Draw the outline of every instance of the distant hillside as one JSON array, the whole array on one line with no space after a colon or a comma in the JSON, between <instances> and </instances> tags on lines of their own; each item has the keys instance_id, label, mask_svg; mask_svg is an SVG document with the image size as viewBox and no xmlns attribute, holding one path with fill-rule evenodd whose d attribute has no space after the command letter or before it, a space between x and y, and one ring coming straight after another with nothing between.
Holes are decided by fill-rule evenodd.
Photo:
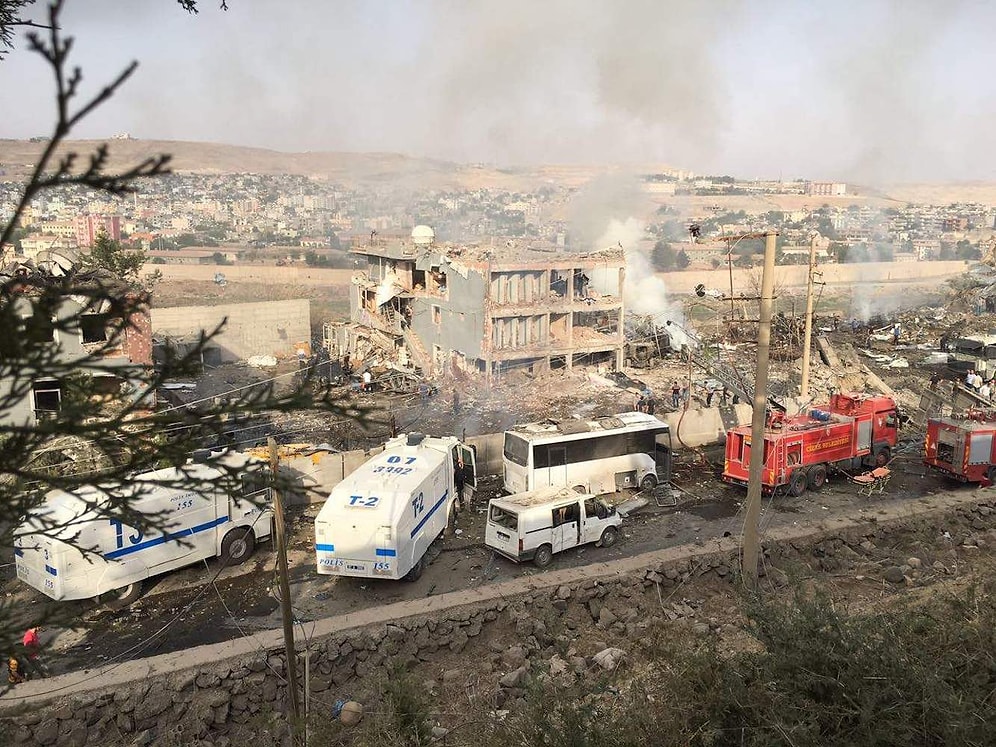
<instances>
[{"instance_id":1,"label":"distant hillside","mask_svg":"<svg viewBox=\"0 0 996 747\"><path fill-rule=\"evenodd\" d=\"M325 179L347 185L366 185L387 184L460 189L493 188L511 190L529 189L553 182L567 185L584 183L601 169L589 167L538 167L534 169L498 169L487 166L469 165L391 153L344 153L322 152L288 153L273 150L209 143L145 140L109 140L111 162L114 167L136 164L145 158L167 152L173 156L171 164L174 171L189 173L232 173L295 174ZM0 169L6 172L6 178L25 178L44 147L44 143L14 140L0 140ZM60 153L71 150L85 155L104 141L85 140L68 142Z\"/></svg>"},{"instance_id":2,"label":"distant hillside","mask_svg":"<svg viewBox=\"0 0 996 747\"><path fill-rule=\"evenodd\" d=\"M395 153L288 152L213 143L147 140L109 140L112 166L131 165L156 154L167 153L173 155L172 168L179 173L233 173L294 174L325 179L348 186L419 187L425 189L471 189L487 188L511 191L531 191L545 185L579 187L601 173L653 173L667 168L659 164L623 167L554 164L506 169L480 164L461 164L435 159L413 157ZM803 209L826 203L840 206L850 204L886 205L910 202L941 204L968 202L996 204L996 182L952 182L931 184L894 184L879 188L848 185L858 195L839 198L815 198L810 196L774 195L679 197L654 196L652 201L694 210L714 206L730 210L745 209L752 212ZM44 146L42 142L0 139L0 171L5 172L4 179L25 179ZM85 156L104 140L71 141L60 151L73 150Z\"/></svg>"}]
</instances>

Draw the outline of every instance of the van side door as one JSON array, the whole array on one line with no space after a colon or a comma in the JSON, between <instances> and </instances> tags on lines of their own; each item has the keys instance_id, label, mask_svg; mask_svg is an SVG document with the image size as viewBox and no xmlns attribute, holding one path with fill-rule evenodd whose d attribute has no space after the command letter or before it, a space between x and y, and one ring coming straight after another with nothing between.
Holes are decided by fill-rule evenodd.
<instances>
[{"instance_id":1,"label":"van side door","mask_svg":"<svg viewBox=\"0 0 996 747\"><path fill-rule=\"evenodd\" d=\"M560 506L553 509L552 549L554 553L577 546L581 541L581 510L580 503L575 502L564 506Z\"/></svg>"},{"instance_id":2,"label":"van side door","mask_svg":"<svg viewBox=\"0 0 996 747\"><path fill-rule=\"evenodd\" d=\"M582 519L581 542L583 544L597 542L601 537L603 529L605 523L603 518L599 515L600 505L598 501L595 497L589 497L584 500L583 504L584 514Z\"/></svg>"}]
</instances>

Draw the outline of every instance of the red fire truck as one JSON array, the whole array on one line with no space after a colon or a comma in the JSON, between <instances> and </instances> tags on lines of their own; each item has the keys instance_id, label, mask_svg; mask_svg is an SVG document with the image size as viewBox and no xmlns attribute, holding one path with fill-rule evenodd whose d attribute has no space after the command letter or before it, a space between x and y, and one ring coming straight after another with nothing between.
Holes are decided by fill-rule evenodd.
<instances>
[{"instance_id":1,"label":"red fire truck","mask_svg":"<svg viewBox=\"0 0 996 747\"><path fill-rule=\"evenodd\" d=\"M808 488L818 490L824 485L829 471L849 471L883 466L891 460L891 450L897 443L899 417L895 401L886 396L869 396L853 393L834 394L829 404L814 408L796 416L786 417L779 412L769 418L764 433L763 491L770 493L785 485L790 496L799 496ZM728 431L723 479L734 484L747 485L751 446L751 425L744 425Z\"/></svg>"},{"instance_id":2,"label":"red fire truck","mask_svg":"<svg viewBox=\"0 0 996 747\"><path fill-rule=\"evenodd\" d=\"M993 484L996 480L996 454L994 450L994 435L996 431L996 412L971 410L962 418L945 417L928 419L925 442L924 463L929 467L963 482Z\"/></svg>"}]
</instances>

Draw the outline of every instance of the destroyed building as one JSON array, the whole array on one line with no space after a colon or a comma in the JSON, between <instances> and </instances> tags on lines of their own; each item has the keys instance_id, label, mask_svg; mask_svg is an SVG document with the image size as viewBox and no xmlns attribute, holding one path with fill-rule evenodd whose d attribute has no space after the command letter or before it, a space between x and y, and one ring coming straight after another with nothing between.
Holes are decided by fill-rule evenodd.
<instances>
[{"instance_id":1,"label":"destroyed building","mask_svg":"<svg viewBox=\"0 0 996 747\"><path fill-rule=\"evenodd\" d=\"M340 352L363 354L363 341L395 355L430 376L458 370L496 375L518 368L536 372L582 364L606 363L617 369L623 364L625 260L621 249L579 254L533 245L520 247L515 241L488 247L438 244L431 228L417 225L409 237L372 237L367 245L351 250L360 260L361 270L354 276L350 294L350 316L353 323L340 328L337 343Z\"/></svg>"},{"instance_id":2,"label":"destroyed building","mask_svg":"<svg viewBox=\"0 0 996 747\"><path fill-rule=\"evenodd\" d=\"M54 288L58 279L68 272L50 264L10 266L0 271L0 280L17 323L17 330L7 330L6 334L31 336L51 346L52 354L62 370L74 369L74 373L92 376L98 384L95 390L110 396L126 393L135 396L144 391L146 375L152 364L152 338L147 296L134 290L106 271L78 272L73 266L69 271L77 288L86 288L88 283L99 289L95 295L65 295L53 306L39 302L41 290L49 280ZM42 371L14 367L0 377L0 423L11 425L32 425L59 412L68 384ZM109 300L99 298L105 291L120 287L128 317L125 321Z\"/></svg>"}]
</instances>

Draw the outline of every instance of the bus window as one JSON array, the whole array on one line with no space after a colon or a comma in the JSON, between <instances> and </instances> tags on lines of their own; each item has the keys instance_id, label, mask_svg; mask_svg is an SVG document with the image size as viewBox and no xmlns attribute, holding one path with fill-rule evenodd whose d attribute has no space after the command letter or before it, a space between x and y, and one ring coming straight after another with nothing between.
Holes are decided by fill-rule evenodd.
<instances>
[{"instance_id":1,"label":"bus window","mask_svg":"<svg viewBox=\"0 0 996 747\"><path fill-rule=\"evenodd\" d=\"M506 432L504 442L503 456L513 463L522 466L527 466L530 445L528 441L514 434Z\"/></svg>"}]
</instances>

